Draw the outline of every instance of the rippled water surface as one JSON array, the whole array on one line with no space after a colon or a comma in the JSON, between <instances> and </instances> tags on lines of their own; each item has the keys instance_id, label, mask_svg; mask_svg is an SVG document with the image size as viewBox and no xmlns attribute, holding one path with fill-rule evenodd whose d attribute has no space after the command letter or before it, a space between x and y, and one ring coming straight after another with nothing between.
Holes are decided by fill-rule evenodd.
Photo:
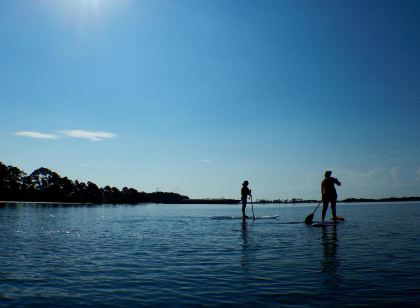
<instances>
[{"instance_id":1,"label":"rippled water surface","mask_svg":"<svg viewBox=\"0 0 420 308\"><path fill-rule=\"evenodd\" d=\"M236 220L214 220L208 218L215 215L240 215L240 205L171 205L65 206L18 204L0 205L0 306L52 305L57 306L181 306L196 305L217 306L226 305L304 307L364 305L383 306L415 306L420 299L420 203L381 203L377 204L338 204L338 213L347 219L335 227L315 228L302 223L317 205L254 205L256 215L280 215L277 219L248 221ZM314 219L319 219L319 210Z\"/></svg>"}]
</instances>

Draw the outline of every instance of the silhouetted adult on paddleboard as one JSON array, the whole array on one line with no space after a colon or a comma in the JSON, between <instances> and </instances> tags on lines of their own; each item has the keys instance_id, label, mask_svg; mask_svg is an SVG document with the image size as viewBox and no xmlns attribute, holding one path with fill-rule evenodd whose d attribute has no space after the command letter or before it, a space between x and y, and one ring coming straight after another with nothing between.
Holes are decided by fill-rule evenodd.
<instances>
[{"instance_id":1,"label":"silhouetted adult on paddleboard","mask_svg":"<svg viewBox=\"0 0 420 308\"><path fill-rule=\"evenodd\" d=\"M341 183L336 178L332 177L331 178L332 171L326 171L325 173L325 177L321 184L321 189L323 206L322 213L322 223L324 223L325 216L328 208L329 203L331 203L331 207L332 215L334 220L337 220L336 211L337 191L336 193L335 185L341 186Z\"/></svg>"},{"instance_id":2,"label":"silhouetted adult on paddleboard","mask_svg":"<svg viewBox=\"0 0 420 308\"><path fill-rule=\"evenodd\" d=\"M241 194L242 208L242 212L243 218L248 218L248 216L246 216L245 211L248 198L248 196L251 196L251 189L248 188L249 183L248 181L244 181L242 185Z\"/></svg>"}]
</instances>

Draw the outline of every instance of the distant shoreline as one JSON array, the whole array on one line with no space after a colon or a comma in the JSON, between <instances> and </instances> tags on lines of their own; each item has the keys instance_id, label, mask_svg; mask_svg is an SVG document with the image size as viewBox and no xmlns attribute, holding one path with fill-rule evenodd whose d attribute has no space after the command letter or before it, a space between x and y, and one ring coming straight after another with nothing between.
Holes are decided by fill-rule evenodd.
<instances>
[{"instance_id":1,"label":"distant shoreline","mask_svg":"<svg viewBox=\"0 0 420 308\"><path fill-rule=\"evenodd\" d=\"M10 201L1 200L0 204L18 204L22 203L33 204L66 205L122 205L127 204L134 205L157 204L169 204L173 205L188 204L235 204L240 204L240 200L232 199L189 199L178 202L154 202L132 203L82 203L74 202L42 201L14 201L16 200ZM375 199L367 198L348 198L343 200L339 200L336 202L343 203L368 203L391 202L401 202L420 201L420 197L390 197L388 198ZM313 200L300 200L287 200L283 201L277 200L269 201L271 200L259 200L252 203L256 204L297 204L314 203L318 203L321 201Z\"/></svg>"},{"instance_id":2,"label":"distant shoreline","mask_svg":"<svg viewBox=\"0 0 420 308\"><path fill-rule=\"evenodd\" d=\"M133 188L124 187L120 189L108 185L104 187L99 187L94 183L89 181L86 183L72 180L44 167L38 168L29 175L17 167L11 166L7 166L0 161L0 198L7 201L0 201L0 204L11 203L53 204L68 205L98 205L107 204L111 205L128 204L234 204L240 204L241 200L230 198L199 198L191 199L187 196L172 192L164 192L158 191L150 193L139 191ZM337 201L345 203L366 202L391 202L420 201L420 197L390 197L378 199L370 198L349 198ZM319 200L298 198L284 199L278 199L269 200L267 199L259 199L255 200L254 204L288 204L319 203Z\"/></svg>"},{"instance_id":3,"label":"distant shoreline","mask_svg":"<svg viewBox=\"0 0 420 308\"><path fill-rule=\"evenodd\" d=\"M415 201L420 201L420 197L390 197L388 198L377 199L361 198L351 198L345 199L339 202L349 203L360 202L396 202Z\"/></svg>"},{"instance_id":4,"label":"distant shoreline","mask_svg":"<svg viewBox=\"0 0 420 308\"><path fill-rule=\"evenodd\" d=\"M364 202L364 203L387 202L397 202L416 201L420 201L420 197L389 197L385 198L378 199L370 198L348 198L341 200L337 200L337 202L344 203L359 203ZM309 203L318 203L322 201L320 200L313 200L294 199L290 200L272 200L274 201L266 200L259 200L253 203L260 203L264 204L269 203L292 204Z\"/></svg>"}]
</instances>

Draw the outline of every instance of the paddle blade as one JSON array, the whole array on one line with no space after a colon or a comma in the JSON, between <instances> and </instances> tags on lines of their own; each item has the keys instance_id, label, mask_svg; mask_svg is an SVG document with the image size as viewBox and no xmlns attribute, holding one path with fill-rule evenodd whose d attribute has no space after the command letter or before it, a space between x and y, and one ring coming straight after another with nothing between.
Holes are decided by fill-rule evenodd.
<instances>
[{"instance_id":1,"label":"paddle blade","mask_svg":"<svg viewBox=\"0 0 420 308\"><path fill-rule=\"evenodd\" d=\"M305 220L305 224L312 224L313 220L314 213L313 215L313 213L309 215L308 215Z\"/></svg>"}]
</instances>

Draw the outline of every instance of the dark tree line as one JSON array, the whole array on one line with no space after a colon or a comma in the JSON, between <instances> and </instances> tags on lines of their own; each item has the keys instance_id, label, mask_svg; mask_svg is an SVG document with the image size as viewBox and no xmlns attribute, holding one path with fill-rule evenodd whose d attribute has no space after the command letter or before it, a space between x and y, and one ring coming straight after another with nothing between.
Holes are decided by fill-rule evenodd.
<instances>
[{"instance_id":1,"label":"dark tree line","mask_svg":"<svg viewBox=\"0 0 420 308\"><path fill-rule=\"evenodd\" d=\"M114 204L121 203L132 204L152 202L153 203L180 203L184 200L190 199L177 193L161 192L148 193L131 188L124 187L121 191L115 187L106 186L100 189L96 184L89 181L87 183L71 180L66 177L62 177L55 172L43 167L34 171L29 175L15 166L7 166L0 162L0 200L7 201L57 202L82 203L99 203Z\"/></svg>"}]
</instances>

